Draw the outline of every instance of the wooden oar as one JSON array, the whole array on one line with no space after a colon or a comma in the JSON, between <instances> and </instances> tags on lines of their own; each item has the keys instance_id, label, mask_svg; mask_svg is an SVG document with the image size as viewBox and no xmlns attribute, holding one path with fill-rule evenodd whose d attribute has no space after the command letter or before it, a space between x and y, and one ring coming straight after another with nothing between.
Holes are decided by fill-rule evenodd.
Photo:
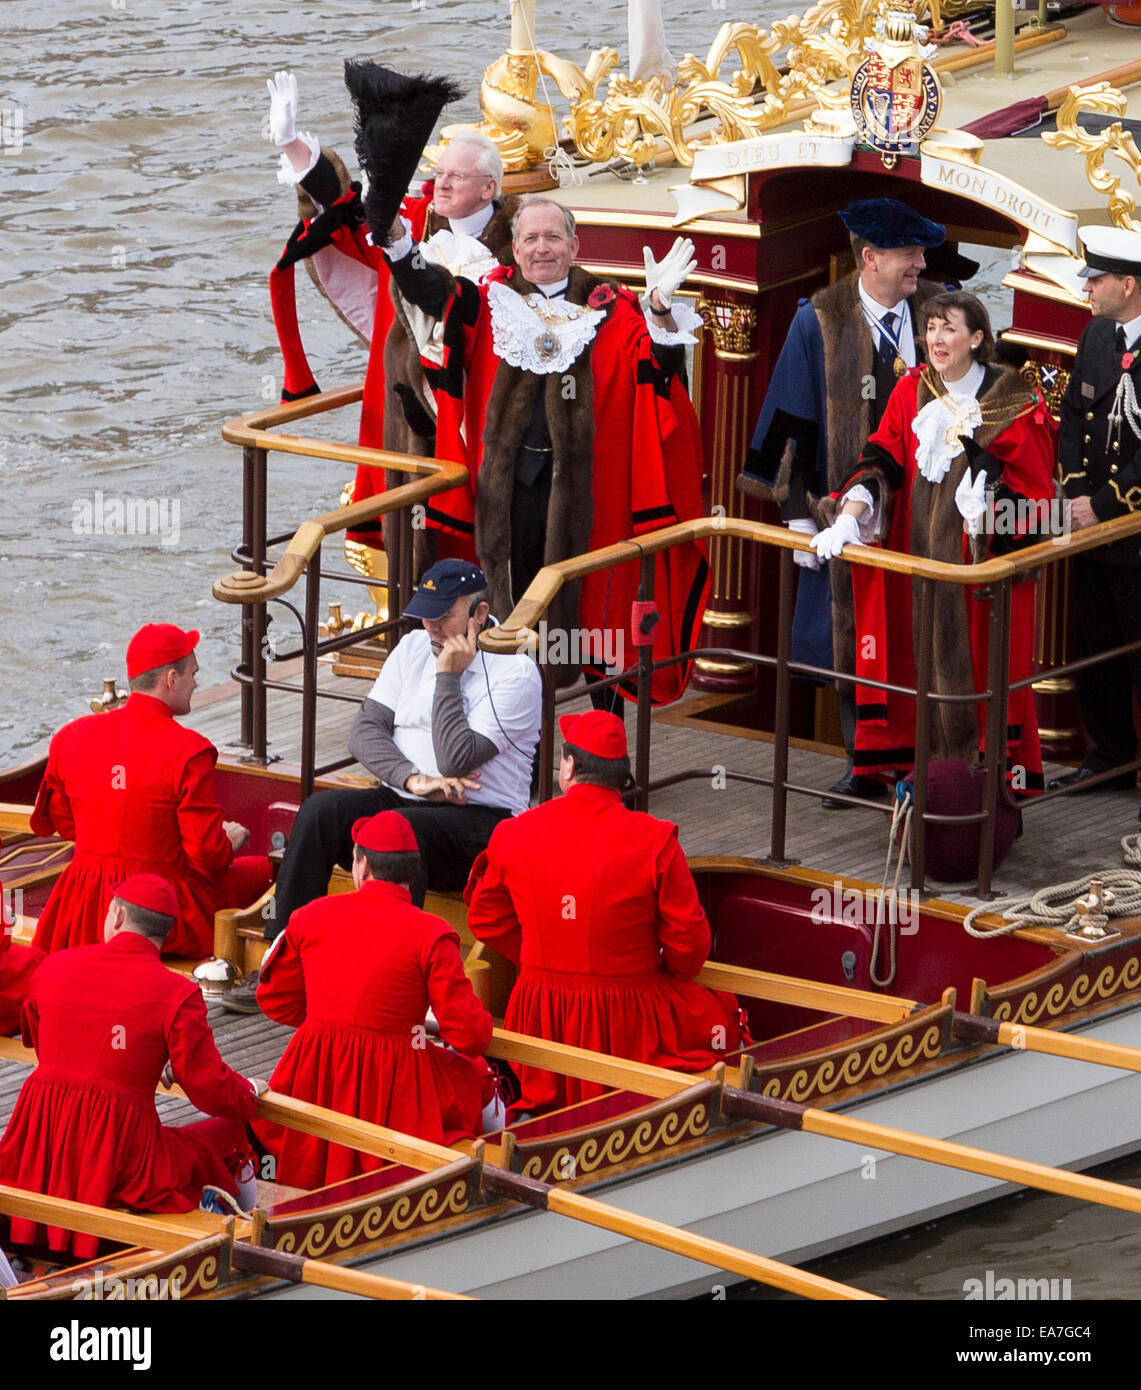
<instances>
[{"instance_id":1,"label":"wooden oar","mask_svg":"<svg viewBox=\"0 0 1141 1390\"><path fill-rule=\"evenodd\" d=\"M727 991L749 998L761 999L886 1023L899 1022L924 1006L917 1001L767 972L758 971L707 960L694 981L709 988Z\"/></svg>"},{"instance_id":2,"label":"wooden oar","mask_svg":"<svg viewBox=\"0 0 1141 1390\"><path fill-rule=\"evenodd\" d=\"M898 1129L786 1101L761 1096L727 1086L722 1089L721 1104L725 1114L876 1148L1110 1207L1141 1214L1141 1191L1124 1185Z\"/></svg>"},{"instance_id":3,"label":"wooden oar","mask_svg":"<svg viewBox=\"0 0 1141 1390\"><path fill-rule=\"evenodd\" d=\"M837 1013L876 1022L894 1022L904 1019L925 1006L917 1001L710 962L702 968L695 980L708 987L731 991L741 996ZM954 1011L952 1034L957 1039L1011 1048L1141 1072L1141 1048L1105 1042L1047 1028L1004 1022L973 1013Z\"/></svg>"},{"instance_id":4,"label":"wooden oar","mask_svg":"<svg viewBox=\"0 0 1141 1390\"><path fill-rule=\"evenodd\" d=\"M558 1186L548 1184L486 1164L482 1178L484 1190L540 1209L553 1212L760 1282L818 1300L880 1300L878 1295L845 1285L592 1199Z\"/></svg>"},{"instance_id":5,"label":"wooden oar","mask_svg":"<svg viewBox=\"0 0 1141 1390\"><path fill-rule=\"evenodd\" d=\"M180 1250L208 1235L233 1229L233 1218L223 1218L203 1212L146 1216L127 1212L118 1212L60 1198L47 1196L0 1184L0 1211L5 1215L129 1245L167 1252Z\"/></svg>"},{"instance_id":6,"label":"wooden oar","mask_svg":"<svg viewBox=\"0 0 1141 1390\"><path fill-rule=\"evenodd\" d=\"M231 1247L230 1258L232 1267L243 1271L331 1289L341 1292L379 1300L471 1301L469 1296L371 1274L236 1241Z\"/></svg>"},{"instance_id":7,"label":"wooden oar","mask_svg":"<svg viewBox=\"0 0 1141 1390\"><path fill-rule=\"evenodd\" d=\"M1001 1022L984 1016L956 1011L953 1016L953 1035L961 1040L1008 1046L1014 1049L1068 1058L1136 1072L1141 1071L1141 1049L1034 1026Z\"/></svg>"},{"instance_id":8,"label":"wooden oar","mask_svg":"<svg viewBox=\"0 0 1141 1390\"><path fill-rule=\"evenodd\" d=\"M483 1162L481 1174L485 1191L555 1212L752 1279L813 1298L866 1299L874 1295L806 1273L789 1266L596 1201L560 1187L538 1182ZM402 1163L429 1173L458 1160L456 1151L292 1099L273 1095L272 1113L277 1121L367 1152L377 1152L376 1143L400 1150ZM503 1048L515 1059L539 1066L574 1068L568 1074L584 1074L597 1080L601 1063L620 1063L602 1055L509 1033L503 1037ZM620 1062L621 1086L647 1094L667 1096L693 1086L695 1077L631 1062Z\"/></svg>"}]
</instances>

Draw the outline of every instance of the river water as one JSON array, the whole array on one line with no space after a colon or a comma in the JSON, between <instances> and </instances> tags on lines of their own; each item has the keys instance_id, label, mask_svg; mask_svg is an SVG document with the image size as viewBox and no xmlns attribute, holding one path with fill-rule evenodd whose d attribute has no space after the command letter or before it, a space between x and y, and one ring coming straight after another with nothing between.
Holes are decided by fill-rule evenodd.
<instances>
[{"instance_id":1,"label":"river water","mask_svg":"<svg viewBox=\"0 0 1141 1390\"><path fill-rule=\"evenodd\" d=\"M234 4L214 0L70 0L5 5L6 78L0 78L0 465L4 504L0 511L0 764L19 762L98 693L104 676L122 675L122 651L128 635L143 621L167 620L202 629L200 685L221 683L236 656L237 618L209 596L211 579L227 572L240 524L240 455L220 441L219 422L278 398L280 372L265 275L294 222L293 196L275 182L276 151L261 137L268 74L292 66L301 80L301 126L348 153L352 126L340 70L344 57L370 55L403 69L444 71L468 81L468 94L448 118L476 119L478 74L506 47L507 5L478 0ZM1046 1250L1051 1273L1073 1276L1073 1298L1131 1296L1138 1243L1114 1214L1035 1197L844 1258L827 1272L894 1296L962 1298L963 1266L976 1269L982 1242L1004 1275L1035 1277ZM538 44L581 63L607 41L625 52L623 3L598 0L580 9L541 5ZM322 386L361 377L364 353L299 276L306 345ZM280 529L335 502L346 471L279 456L270 467ZM704 0L668 0L668 38L675 54L705 52L718 23L732 15ZM114 536L112 506L132 498L159 498L159 535ZM788 8L782 5L747 13L761 23ZM1006 266L995 264L989 283L993 289Z\"/></svg>"}]
</instances>

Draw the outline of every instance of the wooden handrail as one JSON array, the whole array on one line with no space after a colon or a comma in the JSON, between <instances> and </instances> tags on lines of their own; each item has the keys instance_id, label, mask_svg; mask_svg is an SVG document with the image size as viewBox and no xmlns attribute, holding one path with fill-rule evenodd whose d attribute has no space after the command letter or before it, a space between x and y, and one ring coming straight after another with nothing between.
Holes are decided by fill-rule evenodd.
<instances>
[{"instance_id":1,"label":"wooden handrail","mask_svg":"<svg viewBox=\"0 0 1141 1390\"><path fill-rule=\"evenodd\" d=\"M269 575L241 569L214 583L212 593L218 601L235 604L259 604L289 591L297 582L327 535L343 532L461 485L468 478L467 468L453 461L409 455L304 436L283 435L272 431L283 424L353 404L363 398L363 382L229 420L222 427L223 440L243 447L320 458L353 465L388 469L417 475L416 480L302 522Z\"/></svg>"},{"instance_id":2,"label":"wooden handrail","mask_svg":"<svg viewBox=\"0 0 1141 1390\"><path fill-rule=\"evenodd\" d=\"M604 569L697 540L722 537L761 542L781 548L811 552L808 539L783 527L738 517L700 517L657 530L634 540L621 541L597 551L542 567L509 616L500 625L479 635L480 648L501 654L524 650L535 643L534 630L563 585ZM845 546L843 560L856 565L965 586L997 583L1119 539L1141 534L1141 511L1078 531L1065 538L1048 540L1008 556L969 565L936 561L870 546Z\"/></svg>"}]
</instances>

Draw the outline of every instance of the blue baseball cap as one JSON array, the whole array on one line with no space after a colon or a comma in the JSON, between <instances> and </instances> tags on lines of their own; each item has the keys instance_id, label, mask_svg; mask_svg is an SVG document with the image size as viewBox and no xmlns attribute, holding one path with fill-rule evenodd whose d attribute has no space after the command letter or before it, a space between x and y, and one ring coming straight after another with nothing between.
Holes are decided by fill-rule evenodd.
<instances>
[{"instance_id":1,"label":"blue baseball cap","mask_svg":"<svg viewBox=\"0 0 1141 1390\"><path fill-rule=\"evenodd\" d=\"M444 616L460 597L478 593L487 589L488 583L485 574L472 563L454 559L445 559L436 563L424 573L414 594L404 610L404 616L433 620Z\"/></svg>"}]
</instances>

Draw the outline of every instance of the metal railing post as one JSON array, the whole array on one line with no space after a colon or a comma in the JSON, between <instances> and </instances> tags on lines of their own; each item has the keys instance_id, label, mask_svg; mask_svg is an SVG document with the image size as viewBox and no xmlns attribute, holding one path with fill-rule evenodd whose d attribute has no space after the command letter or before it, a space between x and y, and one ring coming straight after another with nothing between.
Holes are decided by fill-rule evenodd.
<instances>
[{"instance_id":1,"label":"metal railing post","mask_svg":"<svg viewBox=\"0 0 1141 1390\"><path fill-rule=\"evenodd\" d=\"M319 546L307 566L305 616L303 639L303 672L300 788L302 802L312 793L315 779L318 650L319 632L321 548Z\"/></svg>"},{"instance_id":2,"label":"metal railing post","mask_svg":"<svg viewBox=\"0 0 1141 1390\"><path fill-rule=\"evenodd\" d=\"M242 499L242 550L245 555L253 556L253 485L255 448L246 445L243 449ZM253 693L250 684L243 682L240 687L240 746L252 749L253 727ZM241 610L241 649L240 664L248 676L252 671L253 657L253 610L244 605ZM243 569L253 571L252 561L243 564Z\"/></svg>"},{"instance_id":3,"label":"metal railing post","mask_svg":"<svg viewBox=\"0 0 1141 1390\"><path fill-rule=\"evenodd\" d=\"M540 803L550 800L553 794L553 754L555 735L556 668L547 661L544 654L540 662L541 686L541 728L539 746L540 767L538 789L538 795Z\"/></svg>"},{"instance_id":4,"label":"metal railing post","mask_svg":"<svg viewBox=\"0 0 1141 1390\"><path fill-rule=\"evenodd\" d=\"M786 862L787 790L790 718L789 706L791 679L790 670L794 591L794 551L790 548L782 548L780 552L778 629L776 663L773 778L772 798L770 859L779 863Z\"/></svg>"},{"instance_id":5,"label":"metal railing post","mask_svg":"<svg viewBox=\"0 0 1141 1390\"><path fill-rule=\"evenodd\" d=\"M263 602L252 607L250 629L251 761L266 764L268 757L266 694L266 650L267 608ZM251 568L256 575L262 575L265 567L267 532L267 454L264 448L252 448L250 486L250 542Z\"/></svg>"},{"instance_id":6,"label":"metal railing post","mask_svg":"<svg viewBox=\"0 0 1141 1390\"><path fill-rule=\"evenodd\" d=\"M925 884L926 816L928 784L928 757L931 710L929 698L933 660L933 633L934 581L924 578L919 580L920 603L919 612L919 647L916 657L915 761L913 776L914 798L911 839L911 890L922 892Z\"/></svg>"},{"instance_id":7,"label":"metal railing post","mask_svg":"<svg viewBox=\"0 0 1141 1390\"><path fill-rule=\"evenodd\" d=\"M985 741L983 805L987 817L980 824L977 896L984 897L990 894L992 884L997 813L1006 761L1009 689L1009 647L1012 589L1012 580L1006 580L989 587L987 688L989 695L985 724Z\"/></svg>"},{"instance_id":8,"label":"metal railing post","mask_svg":"<svg viewBox=\"0 0 1141 1390\"><path fill-rule=\"evenodd\" d=\"M653 664L653 646L652 643L638 647L637 701L637 721L635 775L636 791L633 808L644 812L648 810L649 794L649 776ZM656 558L653 554L642 555L638 596L640 602L651 602L654 596Z\"/></svg>"}]
</instances>

